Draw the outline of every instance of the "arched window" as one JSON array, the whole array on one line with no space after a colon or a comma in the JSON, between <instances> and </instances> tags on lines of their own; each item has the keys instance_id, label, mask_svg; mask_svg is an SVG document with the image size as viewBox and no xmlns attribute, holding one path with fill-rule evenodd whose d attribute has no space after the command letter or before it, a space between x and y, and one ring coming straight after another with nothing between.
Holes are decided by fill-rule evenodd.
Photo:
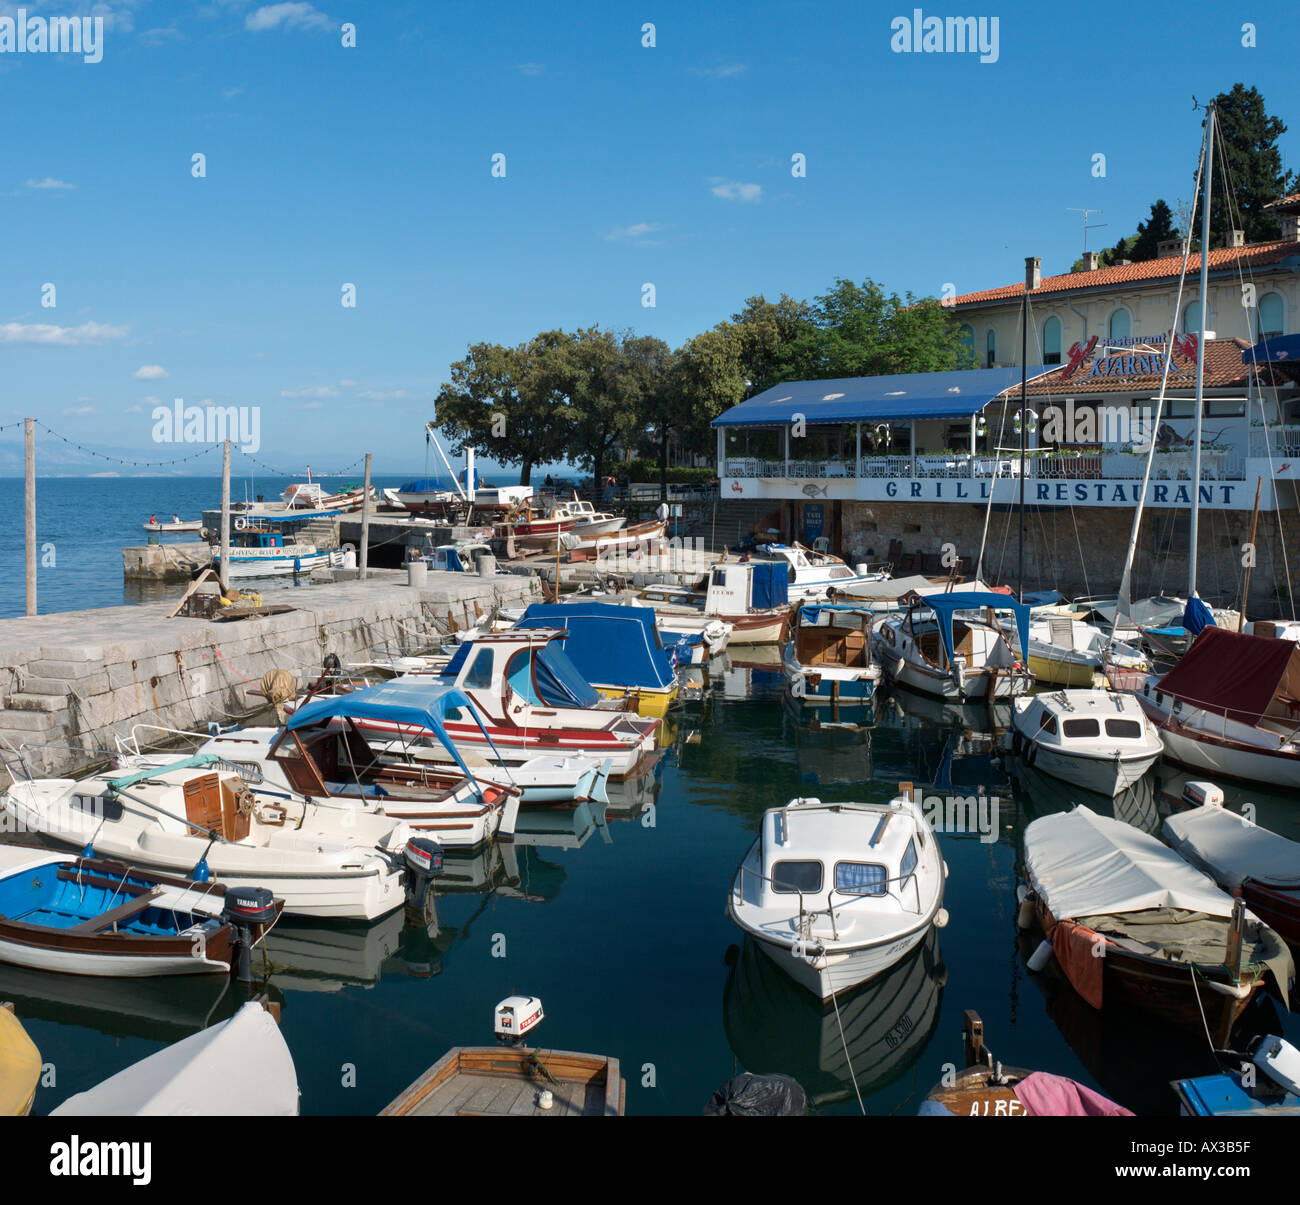
<instances>
[{"instance_id":1,"label":"arched window","mask_svg":"<svg viewBox=\"0 0 1300 1205\"><path fill-rule=\"evenodd\" d=\"M1284 333L1284 305L1282 296L1276 292L1270 292L1260 297L1258 307L1258 331L1261 338L1275 337Z\"/></svg>"},{"instance_id":2,"label":"arched window","mask_svg":"<svg viewBox=\"0 0 1300 1205\"><path fill-rule=\"evenodd\" d=\"M996 366L996 335L994 329L989 329L986 335L986 367L991 368Z\"/></svg>"},{"instance_id":3,"label":"arched window","mask_svg":"<svg viewBox=\"0 0 1300 1205\"><path fill-rule=\"evenodd\" d=\"M1185 307L1182 326L1182 333L1198 333L1201 322L1199 301L1192 301Z\"/></svg>"},{"instance_id":4,"label":"arched window","mask_svg":"<svg viewBox=\"0 0 1300 1205\"><path fill-rule=\"evenodd\" d=\"M1052 316L1045 321L1043 328L1043 364L1059 364L1061 359L1062 324L1059 318Z\"/></svg>"},{"instance_id":5,"label":"arched window","mask_svg":"<svg viewBox=\"0 0 1300 1205\"><path fill-rule=\"evenodd\" d=\"M959 329L959 340L963 348L969 352L971 363L977 363L976 356L975 333L972 326L963 323Z\"/></svg>"},{"instance_id":6,"label":"arched window","mask_svg":"<svg viewBox=\"0 0 1300 1205\"><path fill-rule=\"evenodd\" d=\"M1130 313L1125 307L1120 307L1111 314L1109 321L1108 334L1110 338L1116 340L1129 338L1132 334L1132 322Z\"/></svg>"}]
</instances>

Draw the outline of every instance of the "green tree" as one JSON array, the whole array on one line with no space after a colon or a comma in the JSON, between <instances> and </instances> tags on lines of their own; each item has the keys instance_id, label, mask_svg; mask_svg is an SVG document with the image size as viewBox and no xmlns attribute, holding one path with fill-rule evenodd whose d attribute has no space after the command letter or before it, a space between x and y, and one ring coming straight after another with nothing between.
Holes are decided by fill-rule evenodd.
<instances>
[{"instance_id":1,"label":"green tree","mask_svg":"<svg viewBox=\"0 0 1300 1205\"><path fill-rule=\"evenodd\" d=\"M655 399L657 407L652 416L659 447L661 498L666 497L668 443L671 435L675 433L684 450L710 456L716 449L712 420L754 391L749 371L743 361L744 340L736 331L736 324L724 323L689 339L676 354L667 379Z\"/></svg>"},{"instance_id":2,"label":"green tree","mask_svg":"<svg viewBox=\"0 0 1300 1205\"><path fill-rule=\"evenodd\" d=\"M1247 243L1265 242L1280 238L1280 222L1265 206L1292 191L1298 177L1284 169L1277 141L1288 129L1280 118L1268 114L1263 97L1255 87L1247 89L1238 82L1231 91L1214 97L1218 121L1216 135L1215 176L1211 208L1211 247L1226 245L1226 232L1231 229L1243 229ZM1226 161L1228 180L1225 188L1219 165Z\"/></svg>"},{"instance_id":3,"label":"green tree","mask_svg":"<svg viewBox=\"0 0 1300 1205\"><path fill-rule=\"evenodd\" d=\"M564 370L572 336L557 330L539 334L531 341L513 348L485 343L470 345L466 358L451 365L451 381L443 384L435 402L435 423L458 453L471 446L503 464L520 466L520 483L529 484L533 466L563 457L571 441L574 419L568 400Z\"/></svg>"},{"instance_id":4,"label":"green tree","mask_svg":"<svg viewBox=\"0 0 1300 1205\"><path fill-rule=\"evenodd\" d=\"M812 330L813 311L809 304L782 294L778 302L769 302L761 295L749 298L740 312L732 315L730 321L716 327L735 342L752 392L760 392L777 383L795 378L798 372L791 353L799 338Z\"/></svg>"},{"instance_id":5,"label":"green tree","mask_svg":"<svg viewBox=\"0 0 1300 1205\"><path fill-rule=\"evenodd\" d=\"M1180 233L1174 222L1172 211L1164 199L1159 199L1151 206L1148 220L1144 223L1139 223L1135 238L1129 249L1128 257L1135 262L1145 262L1157 258L1160 243L1179 237Z\"/></svg>"},{"instance_id":6,"label":"green tree","mask_svg":"<svg viewBox=\"0 0 1300 1205\"><path fill-rule=\"evenodd\" d=\"M653 407L653 399L671 360L671 351L663 341L649 336L637 336L629 330L618 333L594 327L577 331L564 359L562 377L574 417L570 455L585 467L590 468L597 490L603 481L605 465L615 448L634 445L638 433L644 430Z\"/></svg>"}]
</instances>

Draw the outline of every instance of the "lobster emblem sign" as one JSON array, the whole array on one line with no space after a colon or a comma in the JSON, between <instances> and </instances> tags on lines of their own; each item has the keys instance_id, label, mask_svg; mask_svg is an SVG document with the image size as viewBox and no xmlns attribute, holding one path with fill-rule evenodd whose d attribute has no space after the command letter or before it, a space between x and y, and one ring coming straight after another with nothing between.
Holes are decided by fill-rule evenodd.
<instances>
[{"instance_id":1,"label":"lobster emblem sign","mask_svg":"<svg viewBox=\"0 0 1300 1205\"><path fill-rule=\"evenodd\" d=\"M1062 379L1069 379L1091 355L1098 340L1098 336L1093 335L1086 344L1079 342L1072 344L1068 351L1069 363L1062 372Z\"/></svg>"}]
</instances>

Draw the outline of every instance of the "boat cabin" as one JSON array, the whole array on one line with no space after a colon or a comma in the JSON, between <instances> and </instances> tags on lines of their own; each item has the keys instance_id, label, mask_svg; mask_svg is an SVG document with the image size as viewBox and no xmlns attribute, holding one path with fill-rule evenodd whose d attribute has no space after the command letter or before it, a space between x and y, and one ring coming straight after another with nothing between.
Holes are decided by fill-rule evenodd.
<instances>
[{"instance_id":1,"label":"boat cabin","mask_svg":"<svg viewBox=\"0 0 1300 1205\"><path fill-rule=\"evenodd\" d=\"M714 565L709 574L704 609L705 613L712 615L744 614L787 607L790 601L789 590L790 573L785 563L751 561Z\"/></svg>"},{"instance_id":2,"label":"boat cabin","mask_svg":"<svg viewBox=\"0 0 1300 1205\"><path fill-rule=\"evenodd\" d=\"M826 605L818 607L803 607L798 611L794 628L795 660L800 666L864 669L872 664L870 636L872 617L869 612L848 607L841 608Z\"/></svg>"}]
</instances>

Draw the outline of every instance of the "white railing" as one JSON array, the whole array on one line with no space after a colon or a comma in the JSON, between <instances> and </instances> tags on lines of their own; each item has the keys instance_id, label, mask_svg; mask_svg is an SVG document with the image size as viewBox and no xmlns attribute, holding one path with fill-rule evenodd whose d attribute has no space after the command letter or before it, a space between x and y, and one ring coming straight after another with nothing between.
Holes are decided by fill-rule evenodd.
<instances>
[{"instance_id":1,"label":"white railing","mask_svg":"<svg viewBox=\"0 0 1300 1205\"><path fill-rule=\"evenodd\" d=\"M851 461L766 460L758 458L727 458L722 475L735 478L797 479L912 478L1013 478L1019 475L1020 459L1013 455L972 457L967 453L908 456L865 456L856 465ZM1026 459L1027 477L1042 480L1077 480L1100 479L1140 480L1145 473L1146 453L1114 452L1051 455L1036 450ZM1194 454L1189 448L1156 452L1152 466L1152 480L1192 480L1195 471ZM1244 479L1244 459L1238 452L1202 450L1201 473L1203 481ZM1274 456L1300 456L1300 427L1286 429L1293 432L1294 445L1274 444ZM1256 451L1252 432L1252 456L1264 456L1261 431L1260 450Z\"/></svg>"},{"instance_id":2,"label":"white railing","mask_svg":"<svg viewBox=\"0 0 1300 1205\"><path fill-rule=\"evenodd\" d=\"M1270 425L1266 432L1263 427L1252 427L1250 431L1250 457L1265 459L1271 454L1274 459L1281 457L1289 459L1300 458L1300 425Z\"/></svg>"}]
</instances>

